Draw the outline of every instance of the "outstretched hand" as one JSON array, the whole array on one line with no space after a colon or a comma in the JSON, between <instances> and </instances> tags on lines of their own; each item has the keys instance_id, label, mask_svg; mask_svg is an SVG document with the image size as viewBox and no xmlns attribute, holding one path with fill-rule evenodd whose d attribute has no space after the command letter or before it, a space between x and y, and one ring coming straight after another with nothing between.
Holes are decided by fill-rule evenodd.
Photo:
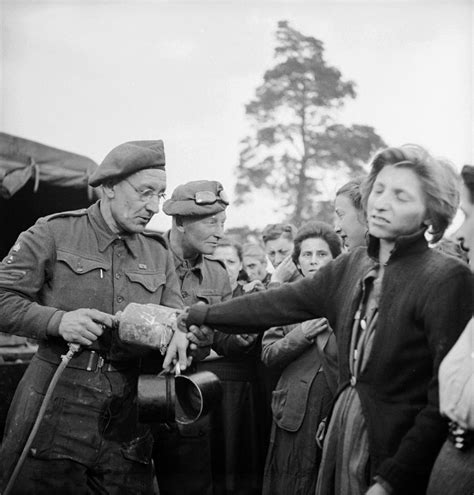
<instances>
[{"instance_id":1,"label":"outstretched hand","mask_svg":"<svg viewBox=\"0 0 474 495\"><path fill-rule=\"evenodd\" d=\"M190 325L189 331L186 335L188 340L191 342L190 349L195 350L199 347L208 347L212 345L214 338L214 330L206 325L201 325L200 327L195 325Z\"/></svg>"}]
</instances>

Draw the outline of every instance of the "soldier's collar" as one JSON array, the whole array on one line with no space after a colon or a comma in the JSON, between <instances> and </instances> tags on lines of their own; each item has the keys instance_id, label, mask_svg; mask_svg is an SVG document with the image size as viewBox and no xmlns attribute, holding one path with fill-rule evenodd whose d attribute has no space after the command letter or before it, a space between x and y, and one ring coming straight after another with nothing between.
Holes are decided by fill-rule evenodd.
<instances>
[{"instance_id":1,"label":"soldier's collar","mask_svg":"<svg viewBox=\"0 0 474 495\"><path fill-rule=\"evenodd\" d=\"M99 202L98 202L89 209L88 214L90 220L93 226L93 230L96 236L99 250L99 252L103 252L114 242L118 239L122 239L130 254L136 259L137 246L138 244L137 234L125 235L119 235L113 232L107 224L100 211Z\"/></svg>"},{"instance_id":2,"label":"soldier's collar","mask_svg":"<svg viewBox=\"0 0 474 495\"><path fill-rule=\"evenodd\" d=\"M173 253L175 260L175 266L177 269L182 268L180 269L202 272L203 257L200 253L196 258L192 260L180 258L170 247Z\"/></svg>"}]
</instances>

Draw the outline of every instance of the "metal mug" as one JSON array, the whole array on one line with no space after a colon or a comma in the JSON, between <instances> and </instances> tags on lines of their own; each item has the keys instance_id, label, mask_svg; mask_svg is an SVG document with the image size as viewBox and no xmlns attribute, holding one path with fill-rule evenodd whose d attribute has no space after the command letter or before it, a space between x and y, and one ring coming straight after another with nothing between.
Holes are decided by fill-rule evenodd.
<instances>
[{"instance_id":1,"label":"metal mug","mask_svg":"<svg viewBox=\"0 0 474 495\"><path fill-rule=\"evenodd\" d=\"M183 374L174 375L167 373L161 373L157 375L143 375L139 376L137 393L138 401L139 422L158 422L175 421L181 424L192 424L209 412L222 399L222 388L219 378L213 373L206 370L187 375Z\"/></svg>"},{"instance_id":2,"label":"metal mug","mask_svg":"<svg viewBox=\"0 0 474 495\"><path fill-rule=\"evenodd\" d=\"M137 391L139 421L143 423L173 421L175 416L175 376L168 373L161 373L157 375L139 375Z\"/></svg>"},{"instance_id":3,"label":"metal mug","mask_svg":"<svg viewBox=\"0 0 474 495\"><path fill-rule=\"evenodd\" d=\"M187 375L183 374L175 376L175 419L178 424L190 424L195 422L203 416L211 411L222 398L222 387L219 378L213 373L209 371L201 371Z\"/></svg>"}]
</instances>

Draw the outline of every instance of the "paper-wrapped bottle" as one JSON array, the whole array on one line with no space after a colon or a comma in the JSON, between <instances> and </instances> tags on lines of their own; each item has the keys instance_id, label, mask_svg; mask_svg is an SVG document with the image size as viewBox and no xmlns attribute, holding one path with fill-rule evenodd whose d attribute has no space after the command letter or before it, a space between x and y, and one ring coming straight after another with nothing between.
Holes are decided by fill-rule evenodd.
<instances>
[{"instance_id":1,"label":"paper-wrapped bottle","mask_svg":"<svg viewBox=\"0 0 474 495\"><path fill-rule=\"evenodd\" d=\"M175 330L177 317L180 311L176 309L154 304L144 304L130 303L123 311L116 314L116 319L118 322L118 333L122 342L147 348L160 350L161 353L164 354Z\"/></svg>"}]
</instances>

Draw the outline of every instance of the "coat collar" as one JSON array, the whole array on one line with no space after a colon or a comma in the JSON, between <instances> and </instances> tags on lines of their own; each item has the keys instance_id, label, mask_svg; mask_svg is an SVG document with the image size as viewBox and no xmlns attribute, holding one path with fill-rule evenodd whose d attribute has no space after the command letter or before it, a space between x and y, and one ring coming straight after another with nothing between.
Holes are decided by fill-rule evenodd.
<instances>
[{"instance_id":1,"label":"coat collar","mask_svg":"<svg viewBox=\"0 0 474 495\"><path fill-rule=\"evenodd\" d=\"M407 255L425 251L425 250L429 249L427 240L425 239L426 228L423 228L412 234L398 237L392 250L390 256L389 261ZM380 243L379 239L369 234L368 237L368 254L373 260L378 261Z\"/></svg>"}]
</instances>

